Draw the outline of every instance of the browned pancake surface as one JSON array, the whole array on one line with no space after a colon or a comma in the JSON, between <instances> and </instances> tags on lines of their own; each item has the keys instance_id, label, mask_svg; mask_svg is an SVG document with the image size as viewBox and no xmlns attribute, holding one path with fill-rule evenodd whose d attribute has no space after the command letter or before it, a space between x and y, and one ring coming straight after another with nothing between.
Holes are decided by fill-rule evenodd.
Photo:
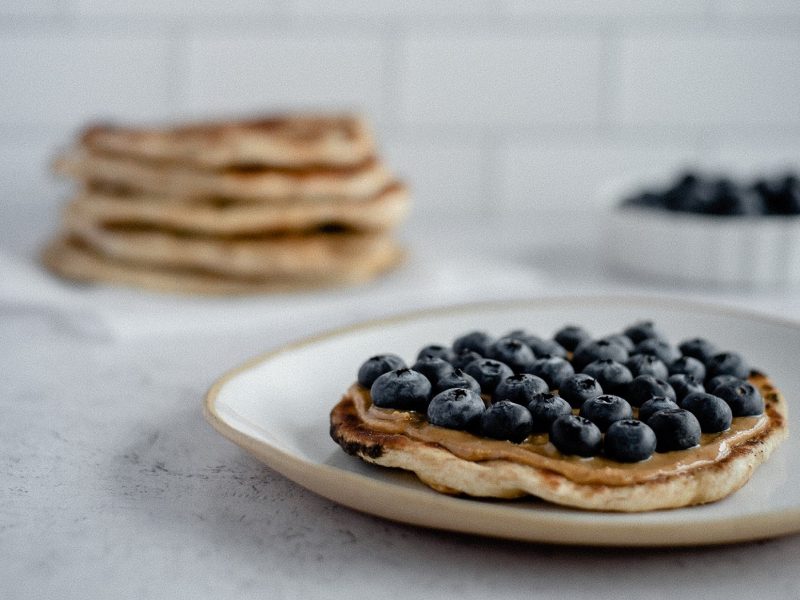
<instances>
[{"instance_id":1,"label":"browned pancake surface","mask_svg":"<svg viewBox=\"0 0 800 600\"><path fill-rule=\"evenodd\" d=\"M634 512L686 506L711 502L729 495L747 482L758 465L765 461L787 434L785 399L763 374L752 377L765 399L765 412L751 434L732 437L711 458L693 459L693 449L654 455L655 463L628 465L601 458L583 459L563 456L551 447L541 455L521 456L520 445L478 437L464 432L455 432L427 424L418 432L413 425L400 431L389 419L389 425L364 417L369 406L368 391L355 384L332 410L330 417L330 435L345 451L371 463L413 471L424 483L439 491L483 497L512 498L530 494L558 504L593 510Z\"/></svg>"}]
</instances>

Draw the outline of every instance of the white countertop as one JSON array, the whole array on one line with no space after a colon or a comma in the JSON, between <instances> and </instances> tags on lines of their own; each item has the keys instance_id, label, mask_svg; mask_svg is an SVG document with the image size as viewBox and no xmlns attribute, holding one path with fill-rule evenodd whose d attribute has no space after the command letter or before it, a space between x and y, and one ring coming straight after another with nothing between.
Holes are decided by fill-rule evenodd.
<instances>
[{"instance_id":1,"label":"white countertop","mask_svg":"<svg viewBox=\"0 0 800 600\"><path fill-rule=\"evenodd\" d=\"M406 272L358 290L307 296L295 303L268 299L238 303L229 324L218 315L232 313L217 303L185 305L194 318L177 320L181 327L164 328L134 313L162 311L166 320L181 314L181 301L134 292L67 289L67 301L14 279L28 264L49 225L35 209L7 211L0 226L6 271L0 270L0 367L4 384L0 425L0 597L5 598L415 598L665 598L800 598L800 535L730 546L692 549L593 549L523 544L419 529L360 514L315 495L265 467L213 431L202 417L201 402L207 388L219 375L252 356L323 329L409 308L491 297L621 292L680 295L800 320L800 292L700 291L645 285L607 274L590 247L568 252L553 246L538 250L512 236L497 234L498 243L470 243L479 236L453 234L443 237L408 228L405 234L416 254ZM481 286L465 285L462 277L468 266L481 268ZM208 310L208 329L191 325Z\"/></svg>"}]
</instances>

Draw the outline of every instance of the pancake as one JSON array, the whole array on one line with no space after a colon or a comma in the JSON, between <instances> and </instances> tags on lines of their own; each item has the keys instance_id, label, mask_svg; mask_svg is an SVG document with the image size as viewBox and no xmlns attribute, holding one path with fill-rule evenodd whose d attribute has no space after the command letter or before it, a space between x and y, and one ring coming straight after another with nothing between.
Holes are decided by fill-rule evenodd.
<instances>
[{"instance_id":1,"label":"pancake","mask_svg":"<svg viewBox=\"0 0 800 600\"><path fill-rule=\"evenodd\" d=\"M531 495L556 504L596 511L638 512L703 504L724 498L744 485L787 435L787 409L784 397L763 374L753 373L750 381L759 388L765 400L765 413L758 417L737 417L730 431L722 434L705 434L699 448L656 454L650 460L631 464L619 463L600 457L587 459L561 455L543 436L532 436L521 444L489 439L468 433L434 426L408 412L371 408L369 391L355 383L330 413L330 435L345 451L370 463L412 471L424 483L440 492L488 498L514 498Z\"/></svg>"},{"instance_id":2,"label":"pancake","mask_svg":"<svg viewBox=\"0 0 800 600\"><path fill-rule=\"evenodd\" d=\"M153 161L174 162L214 169L231 166L276 166L280 167L337 166L351 166L360 164L376 152L372 132L364 119L355 115L336 115L284 114L246 120L225 120L170 127L129 127L99 124L88 127L80 136L81 145L95 152L125 156Z\"/></svg>"},{"instance_id":3,"label":"pancake","mask_svg":"<svg viewBox=\"0 0 800 600\"><path fill-rule=\"evenodd\" d=\"M70 202L66 210L72 221L82 221L87 224L145 225L188 232L221 235L310 230L333 226L358 231L384 231L395 227L406 217L410 204L408 191L402 183L394 182L373 197L365 200L344 198L333 202L309 201L292 201L279 204L248 201L223 201L211 199L189 199L149 194L141 195L123 195L101 190L85 190Z\"/></svg>"},{"instance_id":4,"label":"pancake","mask_svg":"<svg viewBox=\"0 0 800 600\"><path fill-rule=\"evenodd\" d=\"M42 253L42 260L45 266L54 273L68 279L86 283L104 283L170 293L213 295L253 294L310 290L319 288L362 283L398 266L404 260L404 251L399 246L392 244L380 247L374 255L336 262L334 269L321 273L317 266L307 270L300 268L292 272L283 265L272 275L247 276L227 274L204 269L172 267L110 258L96 251L79 238L64 236L56 239L46 246ZM287 273L280 276L277 272ZM263 274L267 268L261 268Z\"/></svg>"},{"instance_id":5,"label":"pancake","mask_svg":"<svg viewBox=\"0 0 800 600\"><path fill-rule=\"evenodd\" d=\"M207 270L227 275L254 277L290 276L295 277L332 277L355 270L371 271L391 262L396 252L396 243L388 236L378 233L333 232L326 231L295 234L237 236L225 237L187 234L148 227L115 226L109 227L77 219L72 215L67 215L64 231L82 240L100 254L122 261L160 266Z\"/></svg>"},{"instance_id":6,"label":"pancake","mask_svg":"<svg viewBox=\"0 0 800 600\"><path fill-rule=\"evenodd\" d=\"M150 161L104 153L77 146L58 157L53 165L56 172L79 180L89 185L102 184L132 192L184 198L220 198L236 200L256 200L264 202L283 202L294 199L309 201L328 201L344 198L354 201L373 198L393 182L393 176L381 161L372 157L351 167L323 167L310 169L256 168L229 168L218 170L210 170L184 164Z\"/></svg>"}]
</instances>

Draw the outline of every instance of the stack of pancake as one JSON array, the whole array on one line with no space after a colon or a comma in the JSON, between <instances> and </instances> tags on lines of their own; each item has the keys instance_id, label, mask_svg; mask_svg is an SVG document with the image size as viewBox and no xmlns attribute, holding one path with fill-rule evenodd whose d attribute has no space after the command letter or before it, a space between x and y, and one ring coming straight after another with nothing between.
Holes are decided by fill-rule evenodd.
<instances>
[{"instance_id":1,"label":"stack of pancake","mask_svg":"<svg viewBox=\"0 0 800 600\"><path fill-rule=\"evenodd\" d=\"M80 189L64 210L63 231L42 253L45 265L59 275L81 281L101 281L175 292L206 293L239 293L287 290L366 281L398 265L404 253L392 234L408 212L408 192L377 156L373 135L363 119L350 115L284 115L254 120L217 122L167 128L136 128L101 125L84 129L75 145L55 161L56 171L79 181Z\"/></svg>"}]
</instances>

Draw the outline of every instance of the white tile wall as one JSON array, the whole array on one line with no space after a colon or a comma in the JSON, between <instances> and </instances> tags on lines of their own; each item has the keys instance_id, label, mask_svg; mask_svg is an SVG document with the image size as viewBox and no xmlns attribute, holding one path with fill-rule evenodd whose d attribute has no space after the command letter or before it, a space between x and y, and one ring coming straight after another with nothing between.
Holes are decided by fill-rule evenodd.
<instances>
[{"instance_id":1,"label":"white tile wall","mask_svg":"<svg viewBox=\"0 0 800 600\"><path fill-rule=\"evenodd\" d=\"M706 13L708 2L693 0L606 0L602 1L592 0L557 0L541 1L519 0L507 0L507 4L513 13L541 15L543 14L577 16L623 17L627 19L656 16L661 17L666 15L691 16L695 17Z\"/></svg>"},{"instance_id":2,"label":"white tile wall","mask_svg":"<svg viewBox=\"0 0 800 600\"><path fill-rule=\"evenodd\" d=\"M426 0L406 0L402 2L390 0L292 0L291 6L294 13L306 16L311 15L351 16L377 18L429 17L433 15L445 17L452 17L458 15L484 15L491 14L493 7L497 4L491 0L441 0L433 2Z\"/></svg>"},{"instance_id":3,"label":"white tile wall","mask_svg":"<svg viewBox=\"0 0 800 600\"><path fill-rule=\"evenodd\" d=\"M755 15L781 18L785 16L800 16L800 4L795 0L726 0L725 2L721 2L719 7L722 12L726 14L751 16Z\"/></svg>"},{"instance_id":4,"label":"white tile wall","mask_svg":"<svg viewBox=\"0 0 800 600\"><path fill-rule=\"evenodd\" d=\"M186 84L184 101L187 108L194 113L254 112L266 107L335 108L340 107L361 110L380 120L383 111L385 50L378 36L352 36L310 35L305 33L242 35L218 37L203 33L188 40Z\"/></svg>"},{"instance_id":5,"label":"white tile wall","mask_svg":"<svg viewBox=\"0 0 800 600\"><path fill-rule=\"evenodd\" d=\"M0 129L0 167L2 171L3 198L1 204L30 204L38 202L54 207L63 202L67 184L50 173L50 166L59 145L69 132L63 129L60 135L55 135L48 130L4 132Z\"/></svg>"},{"instance_id":6,"label":"white tile wall","mask_svg":"<svg viewBox=\"0 0 800 600\"><path fill-rule=\"evenodd\" d=\"M388 162L399 176L408 181L415 199L416 209L431 215L441 216L458 214L465 207L481 207L486 203L484 183L487 169L486 160L479 141L467 143L463 140L439 140L421 136L408 136L397 139L388 139L382 146L382 152Z\"/></svg>"},{"instance_id":7,"label":"white tile wall","mask_svg":"<svg viewBox=\"0 0 800 600\"><path fill-rule=\"evenodd\" d=\"M0 5L0 16L34 17L53 16L60 14L62 3L57 0L4 0Z\"/></svg>"},{"instance_id":8,"label":"white tile wall","mask_svg":"<svg viewBox=\"0 0 800 600\"><path fill-rule=\"evenodd\" d=\"M58 188L46 172L51 155L85 121L103 118L134 122L235 114L282 108L357 108L373 119L386 160L413 185L418 219L462 213L486 220L507 215L597 211L605 206L596 191L607 179L651 172L662 177L685 163L744 172L800 166L800 2L784 0L503 0L407 0L266 0L192 1L10 0L0 3L0 182L13 201L52 203Z\"/></svg>"},{"instance_id":9,"label":"white tile wall","mask_svg":"<svg viewBox=\"0 0 800 600\"><path fill-rule=\"evenodd\" d=\"M401 119L403 123L417 125L457 125L467 128L493 126L501 127L542 124L593 124L598 118L600 67L600 47L598 39L593 35L535 36L510 36L499 32L491 35L480 33L437 36L412 36L404 42L398 80L401 97Z\"/></svg>"},{"instance_id":10,"label":"white tile wall","mask_svg":"<svg viewBox=\"0 0 800 600\"><path fill-rule=\"evenodd\" d=\"M88 118L123 117L134 120L152 118L163 113L168 99L168 41L158 37L82 33L58 33L7 34L0 37L3 85L0 89L0 125L76 125Z\"/></svg>"},{"instance_id":11,"label":"white tile wall","mask_svg":"<svg viewBox=\"0 0 800 600\"><path fill-rule=\"evenodd\" d=\"M276 9L276 1L264 0L238 0L234 2L221 2L217 0L138 0L134 2L122 0L71 0L72 7L79 16L106 16L129 17L171 18L191 19L192 17L227 16L242 18L272 14Z\"/></svg>"},{"instance_id":12,"label":"white tile wall","mask_svg":"<svg viewBox=\"0 0 800 600\"><path fill-rule=\"evenodd\" d=\"M605 187L624 187L629 180L645 180L649 177L662 178L663 174L680 170L697 161L698 150L692 143L645 143L640 140L610 141L600 138L591 139L577 138L573 139L513 143L502 149L500 155L501 172L499 179L503 184L503 210L514 211L518 206L541 204L574 212L578 212L612 204L616 199L607 195Z\"/></svg>"},{"instance_id":13,"label":"white tile wall","mask_svg":"<svg viewBox=\"0 0 800 600\"><path fill-rule=\"evenodd\" d=\"M737 32L721 34L656 34L626 36L621 42L619 70L619 98L615 116L625 125L686 125L702 129L710 127L732 127L765 124L778 127L800 126L800 37L781 37L767 38L747 33Z\"/></svg>"}]
</instances>

